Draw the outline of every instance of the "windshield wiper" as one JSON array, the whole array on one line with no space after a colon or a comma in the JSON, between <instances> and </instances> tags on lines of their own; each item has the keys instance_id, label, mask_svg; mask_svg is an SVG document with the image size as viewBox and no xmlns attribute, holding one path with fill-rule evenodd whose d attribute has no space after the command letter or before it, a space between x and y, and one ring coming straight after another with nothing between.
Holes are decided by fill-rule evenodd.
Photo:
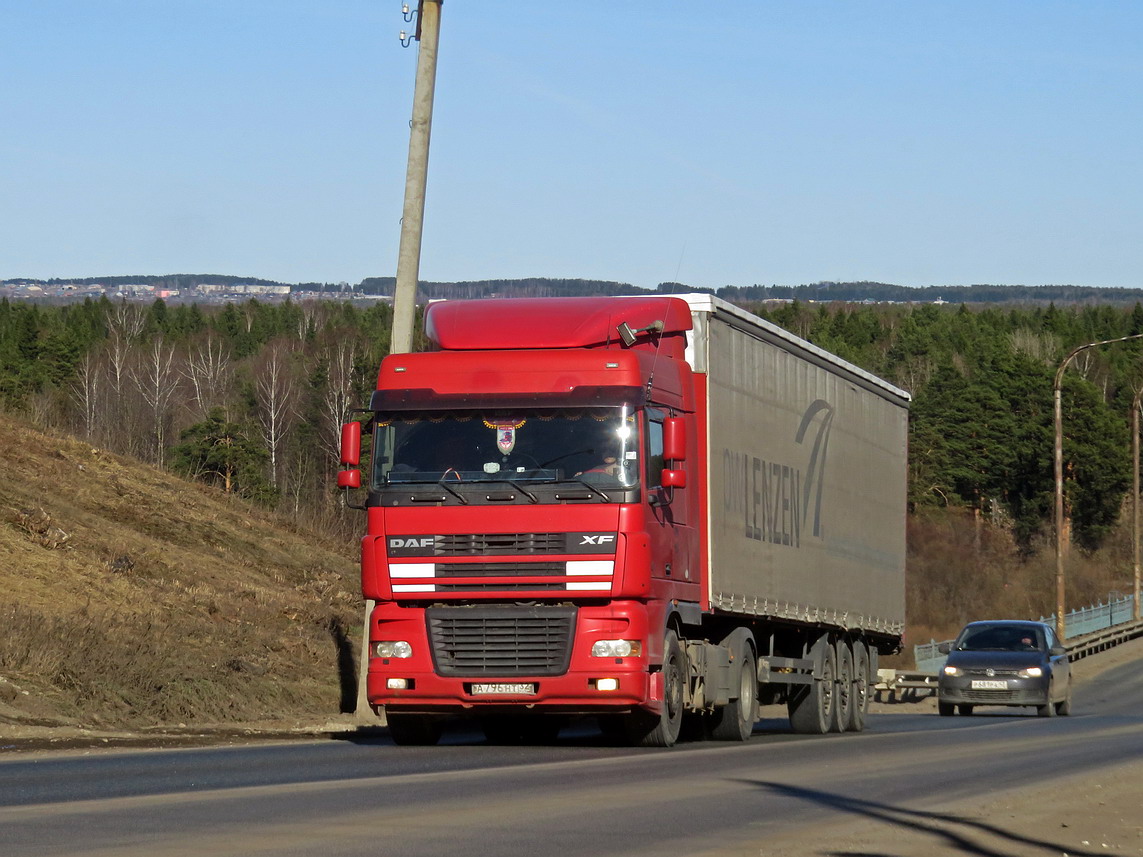
<instances>
[{"instance_id":1,"label":"windshield wiper","mask_svg":"<svg viewBox=\"0 0 1143 857\"><path fill-rule=\"evenodd\" d=\"M470 502L462 495L448 486L443 478L436 483L443 488L459 500L461 504L466 505Z\"/></svg>"},{"instance_id":2,"label":"windshield wiper","mask_svg":"<svg viewBox=\"0 0 1143 857\"><path fill-rule=\"evenodd\" d=\"M483 479L479 480L480 484L495 483L501 483L509 485L525 496L534 504L538 504L540 501L538 497L514 480L513 479Z\"/></svg>"},{"instance_id":3,"label":"windshield wiper","mask_svg":"<svg viewBox=\"0 0 1143 857\"><path fill-rule=\"evenodd\" d=\"M583 479L576 477L570 477L564 481L570 481L584 486L607 502L612 502L610 495L599 489Z\"/></svg>"}]
</instances>

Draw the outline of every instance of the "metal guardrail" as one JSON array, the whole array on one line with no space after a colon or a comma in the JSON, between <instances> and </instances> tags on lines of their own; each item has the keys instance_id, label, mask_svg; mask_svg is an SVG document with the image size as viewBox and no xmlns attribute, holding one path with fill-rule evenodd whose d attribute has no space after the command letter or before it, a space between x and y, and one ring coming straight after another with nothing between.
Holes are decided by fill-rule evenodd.
<instances>
[{"instance_id":1,"label":"metal guardrail","mask_svg":"<svg viewBox=\"0 0 1143 857\"><path fill-rule=\"evenodd\" d=\"M1100 603L1065 613L1065 644L1069 651L1070 660L1077 660L1101 649L1087 649L1086 637L1116 641L1102 645L1103 649L1141 634L1131 633L1131 627L1142 623L1133 623L1133 596L1129 595L1118 599L1110 598L1106 604ZM947 656L938 652L939 642L931 639L930 643L914 645L915 674L936 675L943 666ZM1056 614L1038 620L1054 627ZM1118 633L1113 629L1120 629L1128 634Z\"/></svg>"},{"instance_id":2,"label":"metal guardrail","mask_svg":"<svg viewBox=\"0 0 1143 857\"><path fill-rule=\"evenodd\" d=\"M1109 599L1107 604L1101 603L1069 612L1065 616L1065 639L1070 639L1083 636L1123 623L1131 621L1133 617L1133 596L1129 595L1118 599ZM1054 626L1056 614L1046 617L1041 617L1040 621Z\"/></svg>"}]
</instances>

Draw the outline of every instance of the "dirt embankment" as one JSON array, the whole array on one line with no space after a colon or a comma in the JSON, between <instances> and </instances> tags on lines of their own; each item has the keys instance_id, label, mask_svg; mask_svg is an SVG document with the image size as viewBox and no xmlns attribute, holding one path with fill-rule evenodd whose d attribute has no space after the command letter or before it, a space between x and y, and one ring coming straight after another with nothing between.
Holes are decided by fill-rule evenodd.
<instances>
[{"instance_id":1,"label":"dirt embankment","mask_svg":"<svg viewBox=\"0 0 1143 857\"><path fill-rule=\"evenodd\" d=\"M335 544L245 502L67 437L52 436L0 415L0 742L31 730L123 732L192 724L243 724L262 721L310 723L350 707L355 693L355 657L360 621L355 543Z\"/></svg>"}]
</instances>

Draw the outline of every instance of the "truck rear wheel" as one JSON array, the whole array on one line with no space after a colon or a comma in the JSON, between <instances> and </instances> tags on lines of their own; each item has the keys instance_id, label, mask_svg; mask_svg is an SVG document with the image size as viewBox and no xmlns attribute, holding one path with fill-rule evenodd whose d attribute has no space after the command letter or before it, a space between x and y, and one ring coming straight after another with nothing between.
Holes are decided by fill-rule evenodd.
<instances>
[{"instance_id":1,"label":"truck rear wheel","mask_svg":"<svg viewBox=\"0 0 1143 857\"><path fill-rule=\"evenodd\" d=\"M868 711L870 696L870 662L868 650L862 640L855 640L852 647L853 657L853 688L849 719L845 726L846 731L863 732Z\"/></svg>"},{"instance_id":2,"label":"truck rear wheel","mask_svg":"<svg viewBox=\"0 0 1143 857\"><path fill-rule=\"evenodd\" d=\"M687 672L684 653L675 631L668 631L665 638L662 670L663 676L663 691L662 710L657 716L639 712L629 715L625 723L630 743L642 746L669 747L674 745L680 735L685 697L685 687Z\"/></svg>"},{"instance_id":3,"label":"truck rear wheel","mask_svg":"<svg viewBox=\"0 0 1143 857\"><path fill-rule=\"evenodd\" d=\"M835 645L835 655L837 667L836 702L836 715L829 731L840 732L847 730L849 722L852 716L853 696L853 660L851 651L847 641L838 638Z\"/></svg>"},{"instance_id":4,"label":"truck rear wheel","mask_svg":"<svg viewBox=\"0 0 1143 857\"><path fill-rule=\"evenodd\" d=\"M439 741L442 734L442 725L440 719L427 715L423 715L387 712L386 717L389 733L395 744L405 746L419 746L436 745Z\"/></svg>"},{"instance_id":5,"label":"truck rear wheel","mask_svg":"<svg viewBox=\"0 0 1143 857\"><path fill-rule=\"evenodd\" d=\"M758 685L756 664L754 654L747 646L738 661L738 698L727 705L714 710L711 720L711 735L715 740L736 741L747 741L751 735L754 725L758 718Z\"/></svg>"},{"instance_id":6,"label":"truck rear wheel","mask_svg":"<svg viewBox=\"0 0 1143 857\"><path fill-rule=\"evenodd\" d=\"M810 684L797 686L792 690L788 702L788 710L791 726L795 732L806 734L822 734L830 732L837 717L836 676L835 652L833 646L827 643L816 646L820 656L819 668L820 678L813 679Z\"/></svg>"}]
</instances>

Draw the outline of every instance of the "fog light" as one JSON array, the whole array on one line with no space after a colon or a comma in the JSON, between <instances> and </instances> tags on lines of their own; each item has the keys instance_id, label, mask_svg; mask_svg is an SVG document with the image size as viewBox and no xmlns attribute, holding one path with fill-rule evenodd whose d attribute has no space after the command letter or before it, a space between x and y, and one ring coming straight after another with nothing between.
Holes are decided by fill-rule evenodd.
<instances>
[{"instance_id":1,"label":"fog light","mask_svg":"<svg viewBox=\"0 0 1143 857\"><path fill-rule=\"evenodd\" d=\"M595 686L597 690L603 692L616 691L619 687L619 680L615 678L600 678L595 680Z\"/></svg>"},{"instance_id":2,"label":"fog light","mask_svg":"<svg viewBox=\"0 0 1143 857\"><path fill-rule=\"evenodd\" d=\"M637 657L641 655L641 641L635 640L598 640L593 645L591 651L592 657Z\"/></svg>"},{"instance_id":3,"label":"fog light","mask_svg":"<svg viewBox=\"0 0 1143 857\"><path fill-rule=\"evenodd\" d=\"M412 657L413 652L412 647L408 641L380 641L373 644L374 656L380 658L391 658L404 659Z\"/></svg>"},{"instance_id":4,"label":"fog light","mask_svg":"<svg viewBox=\"0 0 1143 857\"><path fill-rule=\"evenodd\" d=\"M387 689L392 690L403 690L408 688L408 680L403 678L388 678L386 685Z\"/></svg>"}]
</instances>

